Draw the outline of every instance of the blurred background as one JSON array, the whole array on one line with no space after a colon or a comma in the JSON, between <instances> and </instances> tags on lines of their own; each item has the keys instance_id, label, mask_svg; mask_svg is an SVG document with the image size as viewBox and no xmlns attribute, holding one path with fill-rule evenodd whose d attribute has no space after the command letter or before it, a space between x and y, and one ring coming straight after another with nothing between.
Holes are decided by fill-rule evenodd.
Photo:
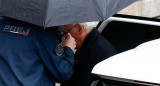
<instances>
[{"instance_id":1,"label":"blurred background","mask_svg":"<svg viewBox=\"0 0 160 86\"><path fill-rule=\"evenodd\" d=\"M138 1L132 4L119 12L118 14L122 14L131 15L138 16L149 17L154 18L152 17L159 18L160 18L160 0L138 0Z\"/></svg>"}]
</instances>

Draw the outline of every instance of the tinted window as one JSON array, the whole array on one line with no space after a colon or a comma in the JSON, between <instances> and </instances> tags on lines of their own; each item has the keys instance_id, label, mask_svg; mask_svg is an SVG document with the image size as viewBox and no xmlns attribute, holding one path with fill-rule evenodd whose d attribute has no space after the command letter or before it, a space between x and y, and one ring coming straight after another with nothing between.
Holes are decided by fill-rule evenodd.
<instances>
[{"instance_id":1,"label":"tinted window","mask_svg":"<svg viewBox=\"0 0 160 86\"><path fill-rule=\"evenodd\" d=\"M160 38L160 27L156 26L147 25L131 23L123 22L113 21L109 23L102 32L102 35L112 43L115 47L119 53L136 47L138 45L144 42L159 38Z\"/></svg>"}]
</instances>

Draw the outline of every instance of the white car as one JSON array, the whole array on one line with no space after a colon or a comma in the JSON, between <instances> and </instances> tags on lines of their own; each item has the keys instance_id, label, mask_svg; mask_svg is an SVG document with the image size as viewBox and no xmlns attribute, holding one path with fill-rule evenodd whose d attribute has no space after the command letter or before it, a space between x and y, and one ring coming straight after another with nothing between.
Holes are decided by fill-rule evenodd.
<instances>
[{"instance_id":1,"label":"white car","mask_svg":"<svg viewBox=\"0 0 160 86\"><path fill-rule=\"evenodd\" d=\"M95 66L92 71L93 77L92 85L90 86L160 86L160 68L159 70L160 62L160 20L151 18L137 17L133 16L117 15L116 16L112 17L107 20L102 22L98 29L105 38L111 42L118 52L119 53L101 62L96 65Z\"/></svg>"}]
</instances>

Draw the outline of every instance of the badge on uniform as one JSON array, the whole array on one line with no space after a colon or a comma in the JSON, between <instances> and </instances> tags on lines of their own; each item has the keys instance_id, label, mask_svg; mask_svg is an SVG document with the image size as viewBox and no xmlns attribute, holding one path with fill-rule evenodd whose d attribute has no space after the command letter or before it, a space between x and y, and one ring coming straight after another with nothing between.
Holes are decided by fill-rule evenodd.
<instances>
[{"instance_id":1,"label":"badge on uniform","mask_svg":"<svg viewBox=\"0 0 160 86\"><path fill-rule=\"evenodd\" d=\"M4 28L4 30L2 31L7 32L14 33L28 36L28 35L30 31L30 29L28 28L15 26L13 25L5 25Z\"/></svg>"},{"instance_id":2,"label":"badge on uniform","mask_svg":"<svg viewBox=\"0 0 160 86\"><path fill-rule=\"evenodd\" d=\"M55 52L57 56L62 56L64 52L64 49L62 44L61 43L57 45L55 49Z\"/></svg>"}]
</instances>

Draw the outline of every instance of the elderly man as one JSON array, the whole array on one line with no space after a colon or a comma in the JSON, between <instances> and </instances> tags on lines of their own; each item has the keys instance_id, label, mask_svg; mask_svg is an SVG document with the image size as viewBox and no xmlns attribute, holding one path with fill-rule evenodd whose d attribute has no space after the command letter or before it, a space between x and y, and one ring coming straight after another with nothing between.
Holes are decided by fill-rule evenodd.
<instances>
[{"instance_id":1,"label":"elderly man","mask_svg":"<svg viewBox=\"0 0 160 86\"><path fill-rule=\"evenodd\" d=\"M93 27L97 25L96 23L92 22L87 22L89 23L84 23L78 24L80 23L73 25L67 25L61 26L61 31L65 33L68 32L71 34L74 39L75 37L77 51L76 51L75 55L75 59L74 72L70 80L62 85L63 86L90 86L90 83L91 71L94 66L94 65L103 60L117 53L115 49L112 45L111 43L101 36L101 34L94 28ZM67 30L68 28L68 31Z\"/></svg>"}]
</instances>

